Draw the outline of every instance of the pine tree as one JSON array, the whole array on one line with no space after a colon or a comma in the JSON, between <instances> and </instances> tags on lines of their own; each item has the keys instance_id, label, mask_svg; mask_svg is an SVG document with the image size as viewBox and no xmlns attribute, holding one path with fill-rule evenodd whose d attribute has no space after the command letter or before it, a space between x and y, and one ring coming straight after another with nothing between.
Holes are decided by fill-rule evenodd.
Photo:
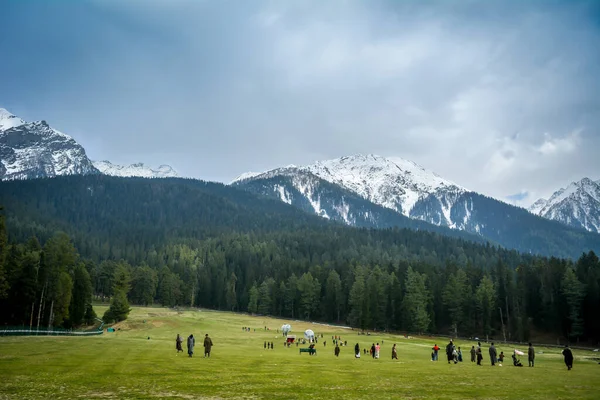
<instances>
[{"instance_id":1,"label":"pine tree","mask_svg":"<svg viewBox=\"0 0 600 400\"><path fill-rule=\"evenodd\" d=\"M466 307L468 303L469 293L466 273L460 268L456 273L451 275L444 289L443 298L444 303L448 310L455 336L458 336L458 326L464 323L466 318Z\"/></svg>"},{"instance_id":2,"label":"pine tree","mask_svg":"<svg viewBox=\"0 0 600 400\"><path fill-rule=\"evenodd\" d=\"M237 305L236 288L237 278L234 272L232 272L229 279L227 286L226 300L227 308L231 311L235 310Z\"/></svg>"},{"instance_id":3,"label":"pine tree","mask_svg":"<svg viewBox=\"0 0 600 400\"><path fill-rule=\"evenodd\" d=\"M103 317L104 322L108 323L117 322L123 321L127 319L128 315L131 310L125 292L122 290L117 290L111 300L109 308L105 313Z\"/></svg>"},{"instance_id":4,"label":"pine tree","mask_svg":"<svg viewBox=\"0 0 600 400\"><path fill-rule=\"evenodd\" d=\"M355 271L355 279L350 291L348 300L351 311L348 318L350 323L363 329L366 329L369 317L367 314L368 310L367 305L366 288L364 275L364 271L362 267L357 267Z\"/></svg>"},{"instance_id":5,"label":"pine tree","mask_svg":"<svg viewBox=\"0 0 600 400\"><path fill-rule=\"evenodd\" d=\"M406 274L405 285L405 295L402 304L402 308L406 322L406 327L411 331L421 333L426 332L429 326L431 320L427 310L428 308L429 294L426 285L426 275L413 271L412 267L409 267Z\"/></svg>"},{"instance_id":6,"label":"pine tree","mask_svg":"<svg viewBox=\"0 0 600 400\"><path fill-rule=\"evenodd\" d=\"M568 314L569 328L567 333L570 338L577 339L583 334L583 322L581 318L581 310L583 298L585 297L585 285L580 282L579 281L573 269L569 267L565 272L561 284L561 290L568 306Z\"/></svg>"},{"instance_id":7,"label":"pine tree","mask_svg":"<svg viewBox=\"0 0 600 400\"><path fill-rule=\"evenodd\" d=\"M313 278L312 274L309 272L302 275L298 282L298 289L300 296L300 315L306 319L310 319L312 312L316 310L318 306L318 300L320 292L320 285L317 279Z\"/></svg>"},{"instance_id":8,"label":"pine tree","mask_svg":"<svg viewBox=\"0 0 600 400\"><path fill-rule=\"evenodd\" d=\"M344 299L343 301L342 283L339 274L335 270L331 270L329 273L326 284L326 299L325 299L328 312L327 317L331 320L340 320L341 308L343 305Z\"/></svg>"},{"instance_id":9,"label":"pine tree","mask_svg":"<svg viewBox=\"0 0 600 400\"><path fill-rule=\"evenodd\" d=\"M255 283L250 289L249 291L248 312L253 314L257 312L258 308L258 304L259 292L257 288Z\"/></svg>"},{"instance_id":10,"label":"pine tree","mask_svg":"<svg viewBox=\"0 0 600 400\"><path fill-rule=\"evenodd\" d=\"M88 273L83 263L79 263L75 268L73 275L73 285L70 308L69 311L69 319L72 325L80 325L84 320L85 315L89 305L91 304L92 296L92 284Z\"/></svg>"},{"instance_id":11,"label":"pine tree","mask_svg":"<svg viewBox=\"0 0 600 400\"><path fill-rule=\"evenodd\" d=\"M483 335L491 335L491 327L492 317L495 307L495 289L493 283L490 278L486 275L482 279L476 290L475 296L477 312L477 319L481 322L481 326Z\"/></svg>"},{"instance_id":12,"label":"pine tree","mask_svg":"<svg viewBox=\"0 0 600 400\"><path fill-rule=\"evenodd\" d=\"M269 314L271 310L272 304L272 292L274 281L272 278L267 278L260 286L258 290L259 291L258 304L258 313L265 315Z\"/></svg>"}]
</instances>

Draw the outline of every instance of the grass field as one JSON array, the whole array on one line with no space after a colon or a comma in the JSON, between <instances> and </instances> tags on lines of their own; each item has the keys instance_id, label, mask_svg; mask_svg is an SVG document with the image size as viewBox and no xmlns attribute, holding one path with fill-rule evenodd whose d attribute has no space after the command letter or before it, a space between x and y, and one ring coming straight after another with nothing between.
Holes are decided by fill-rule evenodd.
<instances>
[{"instance_id":1,"label":"grass field","mask_svg":"<svg viewBox=\"0 0 600 400\"><path fill-rule=\"evenodd\" d=\"M201 310L179 312L160 308L134 308L128 320L117 325L120 331L93 337L0 337L0 399L131 399L154 398L180 399L213 398L281 398L288 399L349 398L522 399L600 399L600 365L593 358L599 354L575 350L574 370L567 371L558 349L537 348L536 368L515 368L508 362L502 367L491 367L485 344L484 366L477 366L469 361L468 351L473 343L459 341L466 359L463 363L448 365L441 353L439 362L430 362L431 348L435 342L443 348L447 340L420 338L409 339L388 335L359 336L356 331L314 324ZM283 337L274 331L285 322L291 322L294 334L301 334L307 327L325 335L326 347L319 341L316 356L300 355L297 347L283 348ZM176 354L174 338L178 332L185 338L192 332L196 338L195 356L191 359L184 353ZM384 342L379 361L366 356L354 360L353 347L357 341L362 348L367 348L375 341ZM209 332L215 345L210 359L203 359L202 337ZM331 335L339 335L348 342L348 347L342 347L339 359L333 355ZM391 360L392 343L398 344L399 361ZM264 340L274 341L275 350L263 350ZM498 345L498 352L503 349L509 360L513 347ZM256 327L256 332L242 332L242 326ZM102 316L103 308L96 307L98 314ZM265 332L265 325L273 330ZM521 360L527 364L526 356Z\"/></svg>"}]
</instances>

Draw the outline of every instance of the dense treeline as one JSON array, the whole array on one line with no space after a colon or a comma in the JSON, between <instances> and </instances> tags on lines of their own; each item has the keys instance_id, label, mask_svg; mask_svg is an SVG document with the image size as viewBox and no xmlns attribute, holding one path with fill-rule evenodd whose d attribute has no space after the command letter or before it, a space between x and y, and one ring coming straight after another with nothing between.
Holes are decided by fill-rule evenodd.
<instances>
[{"instance_id":1,"label":"dense treeline","mask_svg":"<svg viewBox=\"0 0 600 400\"><path fill-rule=\"evenodd\" d=\"M79 276L88 275L94 295L111 300L113 313L105 316L109 321L125 318L128 303L197 306L348 323L364 329L391 329L464 335L491 336L523 341L541 333L577 340L599 341L600 325L593 311L600 306L600 261L591 251L576 261L541 258L421 231L354 229L327 223L278 202L264 201L236 189L190 181L123 179L96 177L86 179L41 180L37 183L46 190L36 190L37 197L23 197L17 202L19 182L0 195L10 207L6 211L11 244L2 246L6 259L0 266L0 283L4 286L2 311L7 304L21 312L2 313L2 323L29 323L33 314L36 320L46 275L46 252L58 247L73 255L68 237L55 231L66 231L83 258L53 256L57 266L51 285L53 294L42 301L42 324L66 325L75 323L69 309L56 288L69 288L67 274L72 284L72 300L76 284L75 270L78 265ZM22 262L18 268L10 255L17 248L38 254L40 260L37 269ZM20 278L36 276L35 294L21 300L14 296L27 292ZM63 310L60 318L50 316L50 308ZM33 245L32 234L38 237L44 248Z\"/></svg>"},{"instance_id":2,"label":"dense treeline","mask_svg":"<svg viewBox=\"0 0 600 400\"><path fill-rule=\"evenodd\" d=\"M68 328L86 323L93 323L96 317L91 304L93 288L90 276L68 236L64 233L58 234L48 240L42 248L37 238L33 237L25 243L8 244L4 216L0 214L0 320L5 323L23 325L37 329L56 326L60 326Z\"/></svg>"}]
</instances>

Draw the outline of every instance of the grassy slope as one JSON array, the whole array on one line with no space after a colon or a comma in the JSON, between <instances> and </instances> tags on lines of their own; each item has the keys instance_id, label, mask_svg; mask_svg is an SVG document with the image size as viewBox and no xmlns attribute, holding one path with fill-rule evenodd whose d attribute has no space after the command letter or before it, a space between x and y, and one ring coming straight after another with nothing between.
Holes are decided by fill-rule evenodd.
<instances>
[{"instance_id":1,"label":"grassy slope","mask_svg":"<svg viewBox=\"0 0 600 400\"><path fill-rule=\"evenodd\" d=\"M434 340L401 338L387 335L357 336L355 331L291 321L295 333L310 328L325 335L327 347L318 342L318 356L300 355L295 345L289 349L283 347L283 339L274 330L285 321L237 314L206 311L189 311L179 312L158 308L135 308L128 321L118 325L122 330L96 337L53 337L47 338L25 337L0 338L0 399L147 398L332 398L447 398L524 399L579 398L597 399L600 394L600 365L590 359L599 353L574 351L576 358L574 370L567 372L558 349L537 349L536 368L514 368L507 363L502 367L490 367L486 349L483 366L479 367L469 362L468 350L472 343L459 342L468 361L454 365L428 361ZM177 332L186 337L192 332L197 337L196 356L191 359L185 354L176 355L173 342ZM352 349L357 340L364 349L377 340L384 340L381 359L375 361L367 356L355 361ZM334 357L330 339L336 333L349 342L347 347L343 347L339 358ZM202 337L209 332L215 345L211 359L202 358ZM400 361L391 361L391 344L398 343ZM273 340L275 350L263 350L264 340ZM241 326L256 327L256 332L242 333ZM497 348L510 356L512 349L501 345ZM268 332L260 329L266 325L274 329ZM98 314L102 315L104 309L97 307ZM435 339L440 347L446 345Z\"/></svg>"}]
</instances>

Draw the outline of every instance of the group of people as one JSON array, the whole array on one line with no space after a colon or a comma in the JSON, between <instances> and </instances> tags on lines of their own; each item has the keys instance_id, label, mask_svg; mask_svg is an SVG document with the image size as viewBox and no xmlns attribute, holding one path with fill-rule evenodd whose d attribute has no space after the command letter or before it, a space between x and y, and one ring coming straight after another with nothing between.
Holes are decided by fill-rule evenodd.
<instances>
[{"instance_id":1,"label":"group of people","mask_svg":"<svg viewBox=\"0 0 600 400\"><path fill-rule=\"evenodd\" d=\"M206 334L204 340L204 357L210 357L211 350L213 345L212 341L208 334ZM195 344L195 339L192 333L187 339L187 344L188 356L191 357L193 356ZM182 344L184 339L177 333L176 341L176 345L177 355L179 352L183 352Z\"/></svg>"},{"instance_id":2,"label":"group of people","mask_svg":"<svg viewBox=\"0 0 600 400\"><path fill-rule=\"evenodd\" d=\"M453 362L455 364L463 361L461 348L455 346L451 339L446 348L447 360L449 364ZM505 355L502 350L498 356L498 354L493 342L492 342L489 348L489 353L491 365L494 366L498 363L504 362ZM471 358L471 362L476 362L479 366L483 360L483 352L481 342L478 342L477 347L473 346L470 351ZM566 366L570 370L573 364L573 354L567 344L562 352ZM528 363L529 367L534 367L535 361L535 350L531 342L528 345ZM436 343L432 349L431 360L433 361L437 361L440 348L439 348ZM523 366L517 356L517 350L515 349L512 356L513 365L519 367Z\"/></svg>"},{"instance_id":3,"label":"group of people","mask_svg":"<svg viewBox=\"0 0 600 400\"><path fill-rule=\"evenodd\" d=\"M267 349L274 349L274 347L273 342L269 342L265 341L264 344L264 348Z\"/></svg>"}]
</instances>

